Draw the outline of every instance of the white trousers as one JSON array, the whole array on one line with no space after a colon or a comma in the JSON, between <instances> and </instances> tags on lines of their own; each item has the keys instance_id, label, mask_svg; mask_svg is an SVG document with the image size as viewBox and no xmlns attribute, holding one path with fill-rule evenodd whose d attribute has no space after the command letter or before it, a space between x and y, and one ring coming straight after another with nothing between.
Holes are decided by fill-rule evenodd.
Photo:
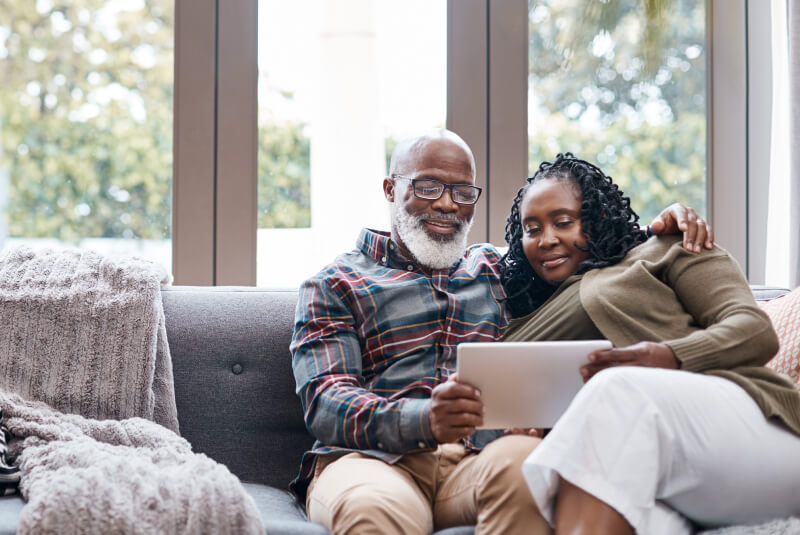
<instances>
[{"instance_id":1,"label":"white trousers","mask_svg":"<svg viewBox=\"0 0 800 535\"><path fill-rule=\"evenodd\" d=\"M639 534L692 534L692 522L702 527L760 523L770 519L800 514L800 438L782 425L765 419L757 405L743 389L726 379L689 372L637 367L616 367L596 374L581 390L552 431L523 464L524 477L543 516L553 525L555 502L560 476L605 502L621 513Z\"/></svg>"}]
</instances>

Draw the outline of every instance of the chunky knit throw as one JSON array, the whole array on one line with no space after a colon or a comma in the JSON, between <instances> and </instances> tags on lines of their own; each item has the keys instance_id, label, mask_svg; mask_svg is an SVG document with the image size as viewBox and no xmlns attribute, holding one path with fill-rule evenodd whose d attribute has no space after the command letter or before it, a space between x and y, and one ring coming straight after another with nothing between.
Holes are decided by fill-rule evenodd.
<instances>
[{"instance_id":1,"label":"chunky knit throw","mask_svg":"<svg viewBox=\"0 0 800 535\"><path fill-rule=\"evenodd\" d=\"M21 470L20 491L27 502L20 514L19 533L166 533L181 534L206 533L237 534L264 533L263 524L255 503L227 468L200 454L192 453L190 444L174 432L178 429L170 359L160 295L161 274L155 265L139 260L109 260L89 251L36 251L17 247L0 255L0 409L13 437L9 453Z\"/></svg>"},{"instance_id":2,"label":"chunky knit throw","mask_svg":"<svg viewBox=\"0 0 800 535\"><path fill-rule=\"evenodd\" d=\"M111 260L91 251L70 250L60 251L48 250L36 251L24 246L6 250L0 257L0 387L28 399L42 401L57 410L98 419L122 419L136 416L152 420L177 432L178 428L170 354L168 349L160 289L161 274L155 264L137 259Z\"/></svg>"}]
</instances>

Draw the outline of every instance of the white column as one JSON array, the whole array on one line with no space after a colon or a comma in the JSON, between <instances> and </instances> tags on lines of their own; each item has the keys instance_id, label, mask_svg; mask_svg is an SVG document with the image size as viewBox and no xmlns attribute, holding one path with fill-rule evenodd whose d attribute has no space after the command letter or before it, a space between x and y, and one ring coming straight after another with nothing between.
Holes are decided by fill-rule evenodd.
<instances>
[{"instance_id":1,"label":"white column","mask_svg":"<svg viewBox=\"0 0 800 535\"><path fill-rule=\"evenodd\" d=\"M315 236L323 236L322 240L315 240L320 248L330 249L332 255L352 248L360 228L367 226L386 230L388 226L387 205L382 193L381 185L385 172L384 141L379 122L378 80L376 60L374 9L373 0L322 0L319 33L319 64L315 70L316 88L314 113L311 123L311 190L312 226Z\"/></svg>"}]
</instances>

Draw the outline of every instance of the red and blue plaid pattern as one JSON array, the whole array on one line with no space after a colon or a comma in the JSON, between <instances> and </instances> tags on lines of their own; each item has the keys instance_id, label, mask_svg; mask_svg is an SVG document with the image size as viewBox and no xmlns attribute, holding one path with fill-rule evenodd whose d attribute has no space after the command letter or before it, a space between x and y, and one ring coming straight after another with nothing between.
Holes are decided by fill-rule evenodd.
<instances>
[{"instance_id":1,"label":"red and blue plaid pattern","mask_svg":"<svg viewBox=\"0 0 800 535\"><path fill-rule=\"evenodd\" d=\"M431 390L455 370L458 343L498 340L508 322L497 266L500 255L490 244L469 247L461 261L453 268L425 273L413 262L402 257L387 233L362 230L356 250L342 255L301 286L291 347L297 390L303 406L306 424L317 440L312 450L304 455L301 471L293 486L301 494L311 476L315 457L320 454L356 451L394 463L405 453L436 448L428 423ZM464 442L468 447L479 449L499 434L493 431L479 431Z\"/></svg>"}]
</instances>

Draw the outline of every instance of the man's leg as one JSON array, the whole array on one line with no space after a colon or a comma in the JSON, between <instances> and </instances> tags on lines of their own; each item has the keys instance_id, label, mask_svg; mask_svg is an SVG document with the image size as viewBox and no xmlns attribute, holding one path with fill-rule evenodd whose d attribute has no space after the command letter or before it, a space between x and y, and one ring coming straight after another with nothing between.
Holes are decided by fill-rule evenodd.
<instances>
[{"instance_id":1,"label":"man's leg","mask_svg":"<svg viewBox=\"0 0 800 535\"><path fill-rule=\"evenodd\" d=\"M523 478L521 467L524 460L540 442L540 439L527 436L508 435L494 441L478 454L469 454L459 459L454 453L452 457L453 466L452 471L445 475L434 499L434 516L436 529L460 525L476 525L476 535L507 534L525 533L535 535L551 533L551 529L539 513Z\"/></svg>"},{"instance_id":2,"label":"man's leg","mask_svg":"<svg viewBox=\"0 0 800 535\"><path fill-rule=\"evenodd\" d=\"M310 488L307 503L307 512L310 520L323 525L334 535L350 533L399 535L430 534L433 526L432 513L430 501L409 474L402 468L390 465L380 460L357 453L352 453L328 463L324 459L320 459L322 471L318 470ZM435 461L430 464L434 470Z\"/></svg>"}]
</instances>

